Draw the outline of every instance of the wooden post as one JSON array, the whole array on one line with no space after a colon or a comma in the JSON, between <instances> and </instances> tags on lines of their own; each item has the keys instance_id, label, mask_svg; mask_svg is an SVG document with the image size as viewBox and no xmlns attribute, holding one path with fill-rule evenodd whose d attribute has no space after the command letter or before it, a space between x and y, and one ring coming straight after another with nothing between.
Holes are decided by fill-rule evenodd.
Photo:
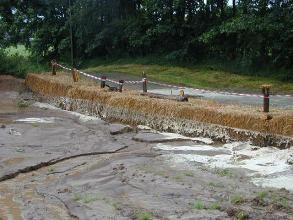
<instances>
[{"instance_id":1,"label":"wooden post","mask_svg":"<svg viewBox=\"0 0 293 220\"><path fill-rule=\"evenodd\" d=\"M119 80L119 89L118 87L119 92L123 92L122 91L124 80Z\"/></svg>"},{"instance_id":2,"label":"wooden post","mask_svg":"<svg viewBox=\"0 0 293 220\"><path fill-rule=\"evenodd\" d=\"M76 70L75 72L76 74L77 82L80 81L80 75L79 71Z\"/></svg>"},{"instance_id":3,"label":"wooden post","mask_svg":"<svg viewBox=\"0 0 293 220\"><path fill-rule=\"evenodd\" d=\"M143 86L143 92L146 93L147 93L147 78L145 73L143 71L142 75L143 79L142 78Z\"/></svg>"},{"instance_id":4,"label":"wooden post","mask_svg":"<svg viewBox=\"0 0 293 220\"><path fill-rule=\"evenodd\" d=\"M267 113L268 111L269 113L269 101L270 91L271 85L262 85L261 88L262 88L263 98L263 111Z\"/></svg>"},{"instance_id":5,"label":"wooden post","mask_svg":"<svg viewBox=\"0 0 293 220\"><path fill-rule=\"evenodd\" d=\"M76 82L75 71L75 69L73 67L71 71L72 73L73 82Z\"/></svg>"},{"instance_id":6,"label":"wooden post","mask_svg":"<svg viewBox=\"0 0 293 220\"><path fill-rule=\"evenodd\" d=\"M180 90L179 93L179 97L180 101L183 101L188 102L188 96L186 95L185 94L184 90Z\"/></svg>"},{"instance_id":7,"label":"wooden post","mask_svg":"<svg viewBox=\"0 0 293 220\"><path fill-rule=\"evenodd\" d=\"M101 79L101 88L105 88L106 84L106 76L102 76Z\"/></svg>"},{"instance_id":8,"label":"wooden post","mask_svg":"<svg viewBox=\"0 0 293 220\"><path fill-rule=\"evenodd\" d=\"M179 96L184 97L185 95L184 90L180 90L179 92Z\"/></svg>"},{"instance_id":9,"label":"wooden post","mask_svg":"<svg viewBox=\"0 0 293 220\"><path fill-rule=\"evenodd\" d=\"M78 77L77 72L75 68L72 69L72 74L73 80L74 82L78 82Z\"/></svg>"},{"instance_id":10,"label":"wooden post","mask_svg":"<svg viewBox=\"0 0 293 220\"><path fill-rule=\"evenodd\" d=\"M51 61L52 69L52 75L56 75L56 61L54 60Z\"/></svg>"}]
</instances>

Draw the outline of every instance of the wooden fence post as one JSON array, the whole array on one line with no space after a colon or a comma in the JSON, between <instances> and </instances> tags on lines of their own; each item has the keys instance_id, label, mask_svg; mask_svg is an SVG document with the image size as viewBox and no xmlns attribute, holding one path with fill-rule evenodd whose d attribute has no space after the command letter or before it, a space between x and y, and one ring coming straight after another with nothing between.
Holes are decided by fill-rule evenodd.
<instances>
[{"instance_id":1,"label":"wooden fence post","mask_svg":"<svg viewBox=\"0 0 293 220\"><path fill-rule=\"evenodd\" d=\"M56 75L56 61L54 60L51 61L52 71L52 75Z\"/></svg>"},{"instance_id":2,"label":"wooden fence post","mask_svg":"<svg viewBox=\"0 0 293 220\"><path fill-rule=\"evenodd\" d=\"M184 90L180 90L179 93L179 100L182 101L188 102L188 96L186 95L185 94Z\"/></svg>"},{"instance_id":3,"label":"wooden fence post","mask_svg":"<svg viewBox=\"0 0 293 220\"><path fill-rule=\"evenodd\" d=\"M118 87L119 92L122 92L124 80L119 80L119 89Z\"/></svg>"},{"instance_id":4,"label":"wooden fence post","mask_svg":"<svg viewBox=\"0 0 293 220\"><path fill-rule=\"evenodd\" d=\"M106 84L106 76L102 76L101 79L101 88L105 88Z\"/></svg>"},{"instance_id":5,"label":"wooden fence post","mask_svg":"<svg viewBox=\"0 0 293 220\"><path fill-rule=\"evenodd\" d=\"M263 111L265 112L269 112L269 101L270 91L271 85L262 85L261 88L262 88L263 98Z\"/></svg>"},{"instance_id":6,"label":"wooden fence post","mask_svg":"<svg viewBox=\"0 0 293 220\"><path fill-rule=\"evenodd\" d=\"M74 68L72 68L72 74L73 80L74 82L78 82L78 77L77 70Z\"/></svg>"},{"instance_id":7,"label":"wooden fence post","mask_svg":"<svg viewBox=\"0 0 293 220\"><path fill-rule=\"evenodd\" d=\"M76 70L75 72L75 74L76 72L77 82L80 81L80 72Z\"/></svg>"},{"instance_id":8,"label":"wooden fence post","mask_svg":"<svg viewBox=\"0 0 293 220\"><path fill-rule=\"evenodd\" d=\"M142 78L143 86L143 93L147 93L147 78L145 73L143 71L142 75L143 79Z\"/></svg>"}]
</instances>

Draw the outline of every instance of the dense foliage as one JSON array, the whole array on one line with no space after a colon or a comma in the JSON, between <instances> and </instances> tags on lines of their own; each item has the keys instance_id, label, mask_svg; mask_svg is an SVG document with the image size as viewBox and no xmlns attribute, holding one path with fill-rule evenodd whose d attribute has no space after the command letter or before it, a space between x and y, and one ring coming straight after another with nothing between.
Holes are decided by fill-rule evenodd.
<instances>
[{"instance_id":1,"label":"dense foliage","mask_svg":"<svg viewBox=\"0 0 293 220\"><path fill-rule=\"evenodd\" d=\"M83 59L101 56L143 56L153 54L160 54L171 60L194 61L213 58L238 62L242 65L260 67L265 66L292 69L293 65L293 2L289 0L233 0L229 3L225 0L89 0L71 0L71 8L68 0L39 0L7 1L3 0L0 6L0 33L3 37L0 41L2 47L20 42L31 48L34 53L41 55L46 59L70 57L70 22L69 9L72 13L74 53L76 64Z\"/></svg>"}]
</instances>

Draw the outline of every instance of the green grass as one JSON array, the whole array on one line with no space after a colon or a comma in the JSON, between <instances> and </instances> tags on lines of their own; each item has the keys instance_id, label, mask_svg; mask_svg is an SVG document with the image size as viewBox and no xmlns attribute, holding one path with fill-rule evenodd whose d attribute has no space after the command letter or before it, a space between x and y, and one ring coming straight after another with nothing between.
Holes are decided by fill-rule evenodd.
<instances>
[{"instance_id":1,"label":"green grass","mask_svg":"<svg viewBox=\"0 0 293 220\"><path fill-rule=\"evenodd\" d=\"M246 215L242 212L238 212L236 216L235 217L236 220L246 220L248 218L247 215Z\"/></svg>"},{"instance_id":2,"label":"green grass","mask_svg":"<svg viewBox=\"0 0 293 220\"><path fill-rule=\"evenodd\" d=\"M30 103L29 105L29 102L22 100L18 101L17 104L18 108L25 108L29 107Z\"/></svg>"},{"instance_id":3,"label":"green grass","mask_svg":"<svg viewBox=\"0 0 293 220\"><path fill-rule=\"evenodd\" d=\"M268 196L268 192L264 191L260 192L259 192L257 197L262 201Z\"/></svg>"},{"instance_id":4,"label":"green grass","mask_svg":"<svg viewBox=\"0 0 293 220\"><path fill-rule=\"evenodd\" d=\"M230 199L231 203L236 205L244 203L245 201L244 197L241 195L234 195L230 197Z\"/></svg>"},{"instance_id":5,"label":"green grass","mask_svg":"<svg viewBox=\"0 0 293 220\"><path fill-rule=\"evenodd\" d=\"M257 204L260 205L264 206L269 204L274 206L274 207L278 209L282 209L293 210L293 199L291 198L289 198L283 195L279 195L275 192L271 193L270 191L260 191L262 192L258 192L256 198Z\"/></svg>"},{"instance_id":6,"label":"green grass","mask_svg":"<svg viewBox=\"0 0 293 220\"><path fill-rule=\"evenodd\" d=\"M231 170L227 169L215 168L213 171L214 173L222 177L228 177L232 178L233 176L233 172L232 174Z\"/></svg>"},{"instance_id":7,"label":"green grass","mask_svg":"<svg viewBox=\"0 0 293 220\"><path fill-rule=\"evenodd\" d=\"M221 206L219 202L215 202L210 205L210 209L219 210L221 209Z\"/></svg>"},{"instance_id":8,"label":"green grass","mask_svg":"<svg viewBox=\"0 0 293 220\"><path fill-rule=\"evenodd\" d=\"M260 86L263 84L272 84L272 88L273 92L289 93L293 93L293 82L282 81L275 75L271 74L268 76L260 76L264 74L254 73L256 74L239 73L228 69L228 65L208 64L173 64L162 59L158 58L138 58L136 59L101 60L91 60L84 64L83 69L88 72L118 72L141 76L142 72L146 73L148 78L154 80L200 88L206 88L253 92L260 92Z\"/></svg>"},{"instance_id":9,"label":"green grass","mask_svg":"<svg viewBox=\"0 0 293 220\"><path fill-rule=\"evenodd\" d=\"M207 184L211 187L215 187L222 188L226 186L224 184L219 182L217 183L213 182L210 182Z\"/></svg>"},{"instance_id":10,"label":"green grass","mask_svg":"<svg viewBox=\"0 0 293 220\"><path fill-rule=\"evenodd\" d=\"M276 195L274 194L271 199L272 200L271 202L277 207L281 209L284 209L293 210L293 200L289 198L282 196Z\"/></svg>"},{"instance_id":11,"label":"green grass","mask_svg":"<svg viewBox=\"0 0 293 220\"><path fill-rule=\"evenodd\" d=\"M198 200L194 202L193 207L194 208L200 210L205 208L205 207L204 203L200 200Z\"/></svg>"},{"instance_id":12,"label":"green grass","mask_svg":"<svg viewBox=\"0 0 293 220\"><path fill-rule=\"evenodd\" d=\"M83 203L88 204L98 200L102 200L103 199L100 195L96 194L86 194L82 195L80 194L75 194L73 199L74 201Z\"/></svg>"},{"instance_id":13,"label":"green grass","mask_svg":"<svg viewBox=\"0 0 293 220\"><path fill-rule=\"evenodd\" d=\"M150 214L146 213L142 213L137 216L137 220L151 220L152 219Z\"/></svg>"},{"instance_id":14,"label":"green grass","mask_svg":"<svg viewBox=\"0 0 293 220\"><path fill-rule=\"evenodd\" d=\"M194 174L190 171L186 171L185 170L184 175L190 177L194 177Z\"/></svg>"}]
</instances>

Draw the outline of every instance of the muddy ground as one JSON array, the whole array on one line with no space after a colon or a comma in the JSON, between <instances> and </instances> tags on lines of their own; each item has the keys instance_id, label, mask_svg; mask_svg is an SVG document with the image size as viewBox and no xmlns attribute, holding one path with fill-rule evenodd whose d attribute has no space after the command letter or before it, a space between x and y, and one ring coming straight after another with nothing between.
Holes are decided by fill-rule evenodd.
<instances>
[{"instance_id":1,"label":"muddy ground","mask_svg":"<svg viewBox=\"0 0 293 220\"><path fill-rule=\"evenodd\" d=\"M293 219L293 192L287 189L264 188L254 185L251 181L252 171L242 167L222 168L210 167L205 163L194 160L187 165L174 160L176 155L202 155L206 156L230 155L231 152L207 139L196 138L192 139L158 133L142 126L135 128L52 108L45 105L35 104L36 98L24 88L22 81L7 77L1 77L0 83L0 219L128 219ZM285 181L292 181L292 165L287 160L282 171L288 177ZM248 155L239 155L238 160L247 160ZM193 146L198 147L193 149L179 146ZM201 149L208 145L209 150Z\"/></svg>"}]
</instances>

